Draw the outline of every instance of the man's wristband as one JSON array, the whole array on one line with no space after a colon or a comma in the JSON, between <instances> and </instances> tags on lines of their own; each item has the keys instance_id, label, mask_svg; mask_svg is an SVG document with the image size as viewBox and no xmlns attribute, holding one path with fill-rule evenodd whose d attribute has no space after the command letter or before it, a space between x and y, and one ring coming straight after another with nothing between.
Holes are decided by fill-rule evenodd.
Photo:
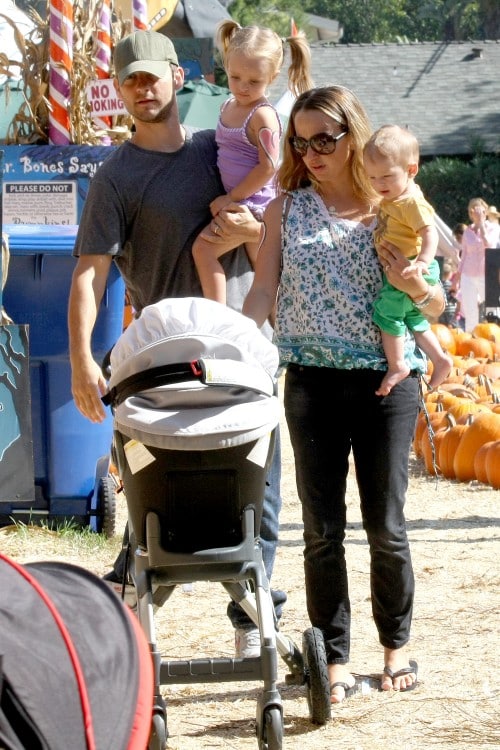
<instances>
[{"instance_id":1,"label":"man's wristband","mask_svg":"<svg viewBox=\"0 0 500 750\"><path fill-rule=\"evenodd\" d=\"M417 297L416 300L412 299L414 306L418 309L422 309L428 306L433 299L435 299L436 294L435 291L435 286L429 286L426 294L421 298Z\"/></svg>"}]
</instances>

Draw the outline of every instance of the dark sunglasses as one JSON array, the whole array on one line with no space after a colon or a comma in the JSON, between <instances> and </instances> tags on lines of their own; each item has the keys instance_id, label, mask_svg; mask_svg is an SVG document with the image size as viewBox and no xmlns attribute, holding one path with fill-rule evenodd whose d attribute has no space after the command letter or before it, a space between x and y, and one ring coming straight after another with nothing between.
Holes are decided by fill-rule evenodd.
<instances>
[{"instance_id":1,"label":"dark sunglasses","mask_svg":"<svg viewBox=\"0 0 500 750\"><path fill-rule=\"evenodd\" d=\"M326 133L319 133L315 135L308 140L298 136L293 136L289 138L289 144L294 151L301 156L305 156L309 147L316 153L325 155L333 153L336 149L336 143L348 133L345 131L336 136Z\"/></svg>"}]
</instances>

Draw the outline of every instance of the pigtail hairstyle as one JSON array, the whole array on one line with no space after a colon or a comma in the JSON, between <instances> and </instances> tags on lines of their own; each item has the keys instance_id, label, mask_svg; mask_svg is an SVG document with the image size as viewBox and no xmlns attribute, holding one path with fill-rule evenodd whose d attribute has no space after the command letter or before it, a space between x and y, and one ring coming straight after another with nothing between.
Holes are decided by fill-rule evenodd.
<instances>
[{"instance_id":1,"label":"pigtail hairstyle","mask_svg":"<svg viewBox=\"0 0 500 750\"><path fill-rule=\"evenodd\" d=\"M314 84L311 75L311 51L305 35L302 31L297 35L288 37L285 41L290 46L291 63L288 69L288 76L289 88L296 97L312 88Z\"/></svg>"},{"instance_id":2,"label":"pigtail hairstyle","mask_svg":"<svg viewBox=\"0 0 500 750\"><path fill-rule=\"evenodd\" d=\"M288 69L288 80L289 86L295 97L312 87L311 68L311 52L305 36L302 32L283 41L277 33L268 28L255 26L242 27L233 20L224 20L218 25L216 35L216 45L221 55L224 66L227 69L227 60L230 52L239 51L251 56L265 58L269 63L272 79L278 75L283 65L284 59L284 42L290 45L291 63Z\"/></svg>"}]
</instances>

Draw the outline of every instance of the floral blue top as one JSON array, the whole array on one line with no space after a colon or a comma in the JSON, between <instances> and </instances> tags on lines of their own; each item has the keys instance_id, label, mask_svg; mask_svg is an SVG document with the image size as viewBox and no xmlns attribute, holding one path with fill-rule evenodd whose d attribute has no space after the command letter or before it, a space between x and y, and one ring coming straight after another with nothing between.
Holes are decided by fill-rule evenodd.
<instances>
[{"instance_id":1,"label":"floral blue top","mask_svg":"<svg viewBox=\"0 0 500 750\"><path fill-rule=\"evenodd\" d=\"M387 363L382 346L380 331L372 321L373 304L382 286L382 273L373 242L373 232L376 220L368 227L361 223L339 218L329 213L321 199L311 187L294 191L286 220L286 229L282 234L282 269L278 298L274 342L279 347L281 365L291 363L347 369L364 369L387 370ZM425 371L425 364L412 336L408 333L406 343L406 359L411 370Z\"/></svg>"}]
</instances>

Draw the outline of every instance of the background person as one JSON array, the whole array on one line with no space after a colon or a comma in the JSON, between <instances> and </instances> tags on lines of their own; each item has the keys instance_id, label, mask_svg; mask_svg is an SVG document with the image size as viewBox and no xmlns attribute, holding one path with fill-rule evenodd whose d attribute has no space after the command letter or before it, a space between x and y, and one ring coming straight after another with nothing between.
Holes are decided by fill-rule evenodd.
<instances>
[{"instance_id":1,"label":"background person","mask_svg":"<svg viewBox=\"0 0 500 750\"><path fill-rule=\"evenodd\" d=\"M458 271L459 277L461 313L465 319L465 330L471 333L480 320L480 309L484 309L485 295L485 249L495 247L496 233L495 225L487 220L488 204L480 197L469 200L468 210L471 223L465 229L462 237L461 254Z\"/></svg>"},{"instance_id":2,"label":"background person","mask_svg":"<svg viewBox=\"0 0 500 750\"><path fill-rule=\"evenodd\" d=\"M449 327L455 327L458 325L459 311L459 305L456 296L456 291L454 283L454 271L451 262L444 260L441 272L441 284L443 288L445 296L445 307L443 312L437 321Z\"/></svg>"},{"instance_id":3,"label":"background person","mask_svg":"<svg viewBox=\"0 0 500 750\"><path fill-rule=\"evenodd\" d=\"M464 232L467 227L467 224L459 222L460 223L455 224L452 231L453 236L457 246L458 251L460 257L461 250L462 240Z\"/></svg>"},{"instance_id":4,"label":"background person","mask_svg":"<svg viewBox=\"0 0 500 750\"><path fill-rule=\"evenodd\" d=\"M211 202L210 207L213 218L230 203L244 203L260 221L265 208L276 194L274 180L279 157L281 124L278 113L267 98L266 91L279 73L284 61L283 40L271 29L254 26L241 28L235 21L227 20L220 25L217 35L217 46L221 52L232 97L223 103L216 129L218 152L217 161L225 192ZM238 245L231 236L220 236L219 225L215 221L214 230L216 237L210 237L212 231L209 224L193 244L193 255L205 297L226 304L226 288L224 270L218 258ZM292 59L289 69L289 86L295 96L311 87L310 68L310 51L304 35L287 38ZM246 242L246 249L252 264L255 265L259 242ZM204 238L208 233L210 242Z\"/></svg>"},{"instance_id":5,"label":"background person","mask_svg":"<svg viewBox=\"0 0 500 750\"><path fill-rule=\"evenodd\" d=\"M497 237L493 236L494 248L500 247L500 212L498 212L496 206L490 205L487 211L487 219L491 225L495 227L496 236Z\"/></svg>"},{"instance_id":6,"label":"background person","mask_svg":"<svg viewBox=\"0 0 500 750\"><path fill-rule=\"evenodd\" d=\"M407 336L405 352L411 374L395 386L385 398L374 393L387 366L379 329L372 321L373 303L382 285L382 275L373 240L378 198L363 169L362 152L371 132L366 112L354 93L341 86L329 86L301 94L292 108L284 144L283 161L277 176L284 192L269 205L264 217L266 233L257 261L255 278L242 310L261 325L277 301L275 338L286 373L284 400L286 417L294 453L297 488L302 506L306 597L310 622L324 634L332 703L342 702L355 688L355 677L349 672L351 613L344 545L346 530L346 484L351 450L354 458L363 522L371 552L370 584L373 615L383 649L382 689L411 690L417 683L417 665L407 654L414 598L414 579L404 514L409 455L418 410L419 374L425 369L412 337ZM405 279L403 273L410 263L389 243L379 251L391 282L416 299L428 294L430 288L420 272ZM428 300L427 313L437 317L444 307L440 286L436 288L436 298ZM326 415L335 412L335 430Z\"/></svg>"},{"instance_id":7,"label":"background person","mask_svg":"<svg viewBox=\"0 0 500 750\"><path fill-rule=\"evenodd\" d=\"M94 423L106 418L101 396L107 391L107 385L100 366L93 358L91 346L92 333L112 261L116 263L122 275L133 309L139 314L143 307L168 297L203 296L191 254L193 240L210 218L209 203L223 191L216 168L216 149L213 131L195 131L181 125L175 93L183 87L184 74L171 41L165 35L150 31L138 31L120 40L114 51L115 85L118 94L134 119L135 131L130 139L110 154L91 181L81 217L74 253L78 257L70 291L68 317L73 396L78 410ZM279 526L280 492L280 446L277 434L277 447L268 478L260 536L265 568L270 578L274 561ZM224 258L228 287L228 305L239 310L252 279L252 270L243 246ZM247 208L231 204L218 215L218 223L241 243L259 239L261 227ZM249 656L261 653L258 629L237 605L231 602L229 615L236 630L237 656ZM120 555L108 579L120 583L124 565L124 555ZM286 598L284 592L272 592L277 614Z\"/></svg>"}]
</instances>

